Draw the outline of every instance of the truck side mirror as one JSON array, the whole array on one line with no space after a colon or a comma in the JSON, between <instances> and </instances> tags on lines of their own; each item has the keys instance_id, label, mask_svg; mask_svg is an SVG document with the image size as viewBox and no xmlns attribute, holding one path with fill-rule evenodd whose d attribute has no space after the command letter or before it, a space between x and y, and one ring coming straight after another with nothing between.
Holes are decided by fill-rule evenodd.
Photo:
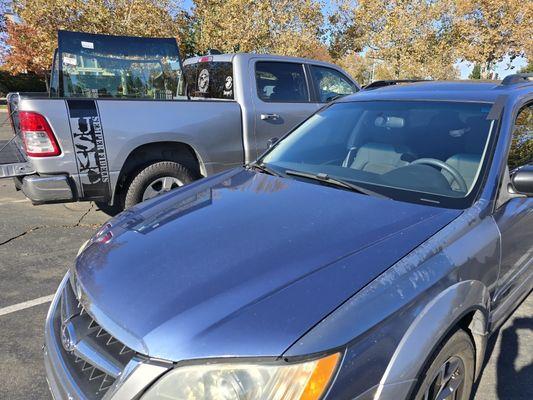
<instances>
[{"instance_id":1,"label":"truck side mirror","mask_svg":"<svg viewBox=\"0 0 533 400\"><path fill-rule=\"evenodd\" d=\"M272 137L274 138L270 138L267 142L267 145L269 149L275 145L279 140L280 139L276 137Z\"/></svg>"},{"instance_id":2,"label":"truck side mirror","mask_svg":"<svg viewBox=\"0 0 533 400\"><path fill-rule=\"evenodd\" d=\"M533 165L528 165L519 169L511 176L511 180L514 190L518 193L523 194L529 197L533 197Z\"/></svg>"}]
</instances>

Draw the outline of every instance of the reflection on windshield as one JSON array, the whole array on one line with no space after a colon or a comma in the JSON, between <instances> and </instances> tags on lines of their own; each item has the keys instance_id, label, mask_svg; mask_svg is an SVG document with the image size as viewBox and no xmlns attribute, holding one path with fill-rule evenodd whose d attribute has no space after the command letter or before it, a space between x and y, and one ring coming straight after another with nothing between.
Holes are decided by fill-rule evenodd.
<instances>
[{"instance_id":1,"label":"reflection on windshield","mask_svg":"<svg viewBox=\"0 0 533 400\"><path fill-rule=\"evenodd\" d=\"M373 101L367 102L351 102L334 104L312 117L275 146L261 161L280 171L292 170L316 174L326 174L333 178L355 182L394 198L412 198L414 193L420 201L425 199L434 203L448 202L459 204L455 199L466 199L476 186L487 148L493 122L486 119L492 105L488 104L426 101Z\"/></svg>"}]
</instances>

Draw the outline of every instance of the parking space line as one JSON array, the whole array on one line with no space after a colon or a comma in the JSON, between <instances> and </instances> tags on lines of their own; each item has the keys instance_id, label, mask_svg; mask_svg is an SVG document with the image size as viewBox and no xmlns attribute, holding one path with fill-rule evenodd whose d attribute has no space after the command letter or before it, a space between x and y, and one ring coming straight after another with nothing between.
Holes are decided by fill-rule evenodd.
<instances>
[{"instance_id":1,"label":"parking space line","mask_svg":"<svg viewBox=\"0 0 533 400\"><path fill-rule=\"evenodd\" d=\"M6 315L42 304L47 303L52 301L54 295L48 295L50 296L45 296L24 302L5 307L0 309L0 316Z\"/></svg>"},{"instance_id":2,"label":"parking space line","mask_svg":"<svg viewBox=\"0 0 533 400\"><path fill-rule=\"evenodd\" d=\"M0 205L9 204L18 203L29 202L29 200L27 199L20 199L16 200L12 199L0 199Z\"/></svg>"}]
</instances>

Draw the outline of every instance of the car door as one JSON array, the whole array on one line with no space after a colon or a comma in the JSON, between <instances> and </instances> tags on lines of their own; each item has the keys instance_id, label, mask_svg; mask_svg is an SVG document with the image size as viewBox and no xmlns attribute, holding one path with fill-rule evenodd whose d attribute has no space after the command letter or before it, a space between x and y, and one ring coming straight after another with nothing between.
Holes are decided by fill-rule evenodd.
<instances>
[{"instance_id":1,"label":"car door","mask_svg":"<svg viewBox=\"0 0 533 400\"><path fill-rule=\"evenodd\" d=\"M501 264L497 291L494 299L496 312L496 318L504 318L509 310L513 310L513 301L508 301L518 296L522 285L532 273L533 265L533 198L522 196L512 196L497 208L494 214L494 218L499 228L501 235ZM527 104L517 111L512 132L513 137L508 156L508 167L504 173L503 184L499 196L506 195L505 191L509 183L509 175L522 166L533 162L533 104Z\"/></svg>"},{"instance_id":2,"label":"car door","mask_svg":"<svg viewBox=\"0 0 533 400\"><path fill-rule=\"evenodd\" d=\"M252 68L254 72L255 86L255 92L253 96L254 108L254 130L257 155L259 155L268 148L269 140L273 138L280 138L312 114L319 106L311 100L310 80L302 63L281 61L266 61L258 59L252 59Z\"/></svg>"}]
</instances>

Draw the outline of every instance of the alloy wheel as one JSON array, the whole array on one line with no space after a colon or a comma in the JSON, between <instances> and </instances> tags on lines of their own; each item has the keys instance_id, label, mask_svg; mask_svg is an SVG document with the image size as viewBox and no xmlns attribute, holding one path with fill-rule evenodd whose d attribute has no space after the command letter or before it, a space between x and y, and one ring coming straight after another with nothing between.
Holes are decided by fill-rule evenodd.
<instances>
[{"instance_id":1,"label":"alloy wheel","mask_svg":"<svg viewBox=\"0 0 533 400\"><path fill-rule=\"evenodd\" d=\"M144 191L142 198L142 202L174 189L179 187L184 184L178 179L174 177L167 176L165 177L157 178L148 185Z\"/></svg>"},{"instance_id":2,"label":"alloy wheel","mask_svg":"<svg viewBox=\"0 0 533 400\"><path fill-rule=\"evenodd\" d=\"M424 394L423 400L453 400L460 399L461 397L465 382L465 367L463 362L458 356L452 356L443 364L435 374L430 384Z\"/></svg>"}]
</instances>

